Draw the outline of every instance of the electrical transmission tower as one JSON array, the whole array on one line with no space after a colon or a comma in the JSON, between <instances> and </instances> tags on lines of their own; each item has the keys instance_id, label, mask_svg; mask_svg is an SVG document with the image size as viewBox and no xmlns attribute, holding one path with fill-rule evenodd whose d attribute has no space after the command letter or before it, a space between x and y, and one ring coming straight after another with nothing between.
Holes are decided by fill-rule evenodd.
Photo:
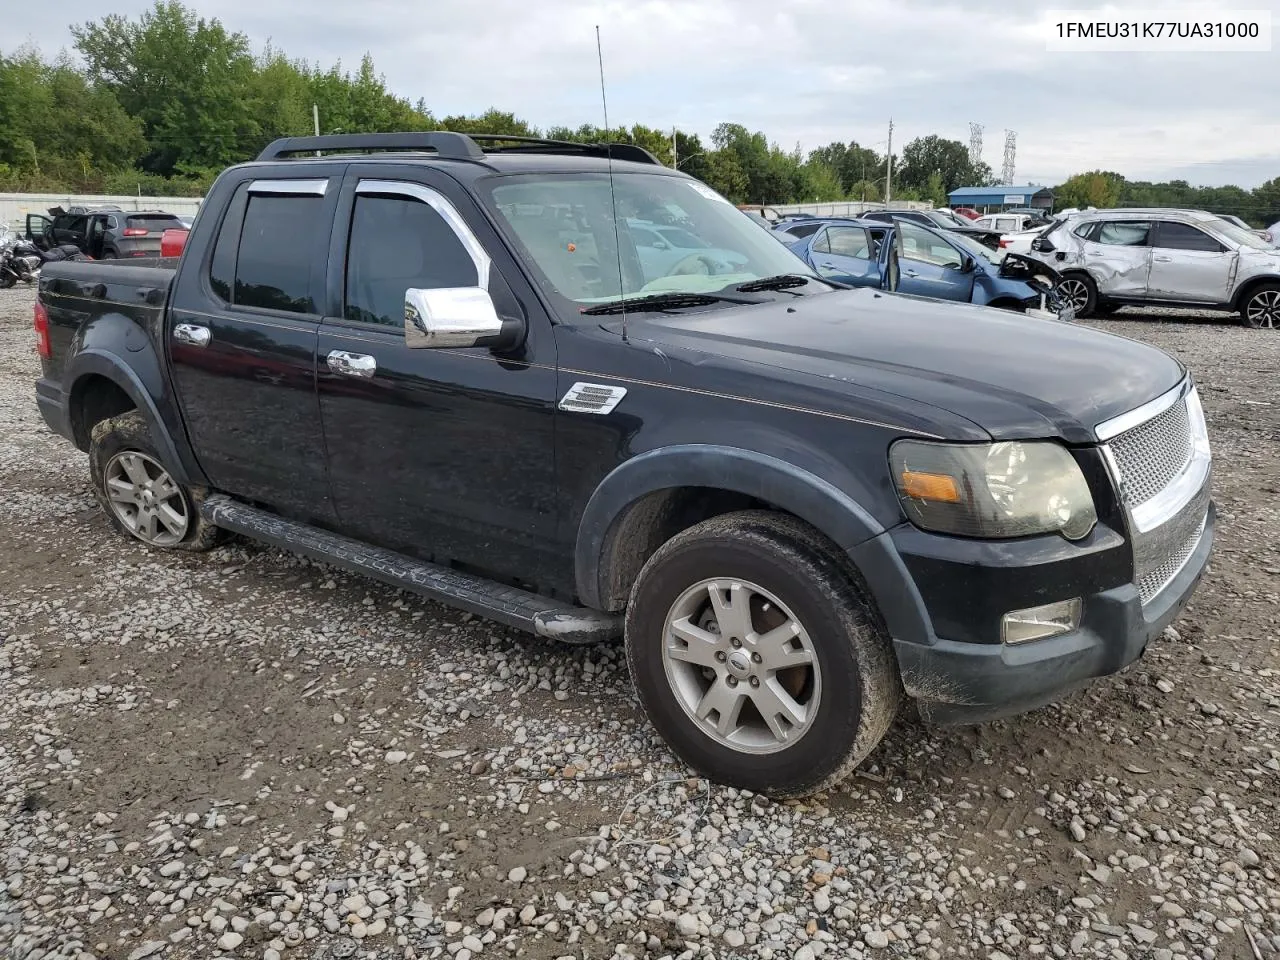
<instances>
[{"instance_id":1,"label":"electrical transmission tower","mask_svg":"<svg viewBox=\"0 0 1280 960\"><path fill-rule=\"evenodd\" d=\"M1016 140L1016 131L1006 131L1002 176L1003 184L1012 184L1015 174Z\"/></svg>"},{"instance_id":2,"label":"electrical transmission tower","mask_svg":"<svg viewBox=\"0 0 1280 960\"><path fill-rule=\"evenodd\" d=\"M983 125L975 122L970 122L969 127L970 133L968 158L971 166L975 166L981 162L982 149L983 145Z\"/></svg>"}]
</instances>

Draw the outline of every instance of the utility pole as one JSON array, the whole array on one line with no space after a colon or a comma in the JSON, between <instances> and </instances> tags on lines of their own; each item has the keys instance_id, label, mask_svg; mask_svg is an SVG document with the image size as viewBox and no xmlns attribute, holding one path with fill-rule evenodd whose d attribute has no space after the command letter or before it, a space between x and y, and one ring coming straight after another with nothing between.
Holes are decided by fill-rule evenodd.
<instances>
[{"instance_id":1,"label":"utility pole","mask_svg":"<svg viewBox=\"0 0 1280 960\"><path fill-rule=\"evenodd\" d=\"M678 169L678 152L676 128L673 124L672 134L673 169Z\"/></svg>"},{"instance_id":2,"label":"utility pole","mask_svg":"<svg viewBox=\"0 0 1280 960\"><path fill-rule=\"evenodd\" d=\"M888 136L887 167L885 197L886 207L891 200L891 189L892 167L893 158L892 153L892 139L894 123L890 118L889 125Z\"/></svg>"},{"instance_id":3,"label":"utility pole","mask_svg":"<svg viewBox=\"0 0 1280 960\"><path fill-rule=\"evenodd\" d=\"M313 102L313 127L315 136L319 138L320 132L318 110L318 105ZM321 154L319 150L315 151L318 158Z\"/></svg>"}]
</instances>

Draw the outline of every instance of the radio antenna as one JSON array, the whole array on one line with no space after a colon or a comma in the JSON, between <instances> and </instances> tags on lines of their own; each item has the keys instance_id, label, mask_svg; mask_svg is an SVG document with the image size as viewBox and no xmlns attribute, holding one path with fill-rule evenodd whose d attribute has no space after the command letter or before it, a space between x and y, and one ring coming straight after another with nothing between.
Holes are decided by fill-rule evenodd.
<instances>
[{"instance_id":1,"label":"radio antenna","mask_svg":"<svg viewBox=\"0 0 1280 960\"><path fill-rule=\"evenodd\" d=\"M607 107L607 101L599 24L595 27L604 121L605 144L607 157L612 216L615 236L615 250L617 255L620 301L625 299L623 272L623 262L620 239L620 229L618 223L618 211L614 184L612 148L609 138L610 134ZM627 322L625 305L620 305L621 313L621 331L623 343L627 342Z\"/></svg>"}]
</instances>

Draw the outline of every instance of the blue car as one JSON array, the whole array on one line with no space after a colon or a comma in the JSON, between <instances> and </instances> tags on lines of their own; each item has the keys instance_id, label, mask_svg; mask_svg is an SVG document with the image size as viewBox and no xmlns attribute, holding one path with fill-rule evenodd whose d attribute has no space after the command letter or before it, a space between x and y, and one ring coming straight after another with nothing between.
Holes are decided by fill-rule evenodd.
<instances>
[{"instance_id":1,"label":"blue car","mask_svg":"<svg viewBox=\"0 0 1280 960\"><path fill-rule=\"evenodd\" d=\"M815 219L786 221L774 230L798 256L822 276L854 286L868 286L919 296L1004 308L1039 316L1063 320L1074 320L1073 310L1054 293L1057 279L1054 270L1031 258L992 249L954 232L930 229L911 222L899 221L889 224L869 219Z\"/></svg>"}]
</instances>

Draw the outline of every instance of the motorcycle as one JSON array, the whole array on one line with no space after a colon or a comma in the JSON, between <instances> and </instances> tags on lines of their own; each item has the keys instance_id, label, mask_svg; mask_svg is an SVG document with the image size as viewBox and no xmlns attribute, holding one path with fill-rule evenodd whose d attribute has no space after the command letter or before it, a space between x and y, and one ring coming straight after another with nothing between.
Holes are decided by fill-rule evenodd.
<instances>
[{"instance_id":1,"label":"motorcycle","mask_svg":"<svg viewBox=\"0 0 1280 960\"><path fill-rule=\"evenodd\" d=\"M42 267L47 263L69 260L91 260L73 244L66 244L55 247L48 251L42 251L33 243L18 236L7 226L0 226L0 289L10 288L19 282L31 284L38 281Z\"/></svg>"}]
</instances>

